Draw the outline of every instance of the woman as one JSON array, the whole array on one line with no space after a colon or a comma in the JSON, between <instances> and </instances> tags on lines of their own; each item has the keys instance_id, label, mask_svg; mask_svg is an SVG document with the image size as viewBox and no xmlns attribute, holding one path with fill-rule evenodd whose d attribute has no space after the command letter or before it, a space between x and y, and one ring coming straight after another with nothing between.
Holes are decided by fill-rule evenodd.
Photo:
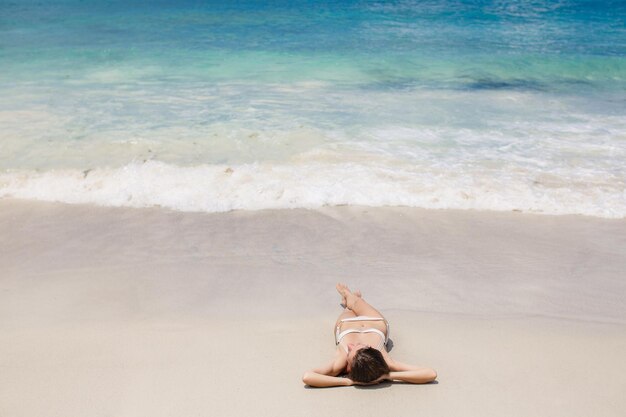
<instances>
[{"instance_id":1,"label":"woman","mask_svg":"<svg viewBox=\"0 0 626 417\"><path fill-rule=\"evenodd\" d=\"M352 293L345 284L337 284L336 288L342 298L342 305L346 307L337 320L335 331L335 340L337 347L333 360L328 364L306 372L303 376L303 383L313 387L322 387L376 384L386 380L393 380L419 384L435 381L437 374L433 369L414 366L395 361L390 357L385 348L388 340L389 330L389 325L385 318L362 298L359 292ZM347 373L347 378L338 376Z\"/></svg>"}]
</instances>

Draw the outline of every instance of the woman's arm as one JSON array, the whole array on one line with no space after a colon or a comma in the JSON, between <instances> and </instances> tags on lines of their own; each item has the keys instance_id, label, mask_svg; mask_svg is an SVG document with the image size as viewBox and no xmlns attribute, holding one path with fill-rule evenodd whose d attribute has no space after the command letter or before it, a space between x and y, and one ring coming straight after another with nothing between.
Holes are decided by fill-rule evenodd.
<instances>
[{"instance_id":1,"label":"woman's arm","mask_svg":"<svg viewBox=\"0 0 626 417\"><path fill-rule=\"evenodd\" d=\"M389 374L389 379L394 380L417 384L428 383L434 381L437 377L436 371L430 368L420 367L399 362L389 359L388 364L391 372Z\"/></svg>"},{"instance_id":2,"label":"woman's arm","mask_svg":"<svg viewBox=\"0 0 626 417\"><path fill-rule=\"evenodd\" d=\"M314 387L324 387L345 386L349 386L353 385L353 381L348 378L344 378L340 377L321 374L313 371L306 371L303 376L302 379L305 384Z\"/></svg>"},{"instance_id":3,"label":"woman's arm","mask_svg":"<svg viewBox=\"0 0 626 417\"><path fill-rule=\"evenodd\" d=\"M435 371L429 368L422 368L418 370L406 371L390 371L388 380L401 381L409 383L418 384L428 383L433 381L438 377Z\"/></svg>"},{"instance_id":4,"label":"woman's arm","mask_svg":"<svg viewBox=\"0 0 626 417\"><path fill-rule=\"evenodd\" d=\"M326 364L308 371L304 374L302 379L305 384L315 387L345 386L352 385L352 381L347 378L341 378L337 377L345 370L347 364L347 360L344 353L337 349L334 359L330 362Z\"/></svg>"}]
</instances>

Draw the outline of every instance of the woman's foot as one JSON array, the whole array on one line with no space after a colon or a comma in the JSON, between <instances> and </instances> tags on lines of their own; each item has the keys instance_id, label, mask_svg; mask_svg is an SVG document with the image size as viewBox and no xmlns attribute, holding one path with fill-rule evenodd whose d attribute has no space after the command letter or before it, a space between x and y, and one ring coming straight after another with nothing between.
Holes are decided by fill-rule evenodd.
<instances>
[{"instance_id":1,"label":"woman's foot","mask_svg":"<svg viewBox=\"0 0 626 417\"><path fill-rule=\"evenodd\" d=\"M361 298L362 296L361 292L357 289L353 294L350 290L345 284L339 283L336 286L337 291L338 291L342 298L341 304L346 308L352 309L350 306L354 305L355 298Z\"/></svg>"},{"instance_id":2,"label":"woman's foot","mask_svg":"<svg viewBox=\"0 0 626 417\"><path fill-rule=\"evenodd\" d=\"M351 293L349 289L346 285L341 283L337 283L336 285L336 289L340 295L342 299L341 301L341 305L346 306L348 305L346 303L347 299L347 295Z\"/></svg>"}]
</instances>

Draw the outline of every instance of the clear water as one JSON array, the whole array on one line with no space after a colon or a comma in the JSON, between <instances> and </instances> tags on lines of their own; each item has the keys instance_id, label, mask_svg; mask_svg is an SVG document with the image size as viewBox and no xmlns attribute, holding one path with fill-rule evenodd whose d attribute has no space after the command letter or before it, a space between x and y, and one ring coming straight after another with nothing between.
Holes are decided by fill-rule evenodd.
<instances>
[{"instance_id":1,"label":"clear water","mask_svg":"<svg viewBox=\"0 0 626 417\"><path fill-rule=\"evenodd\" d=\"M14 1L0 0L0 196L139 207L158 205L180 210L213 211L350 204L512 210L558 214L573 213L607 217L626 217L626 2L622 1L268 1Z\"/></svg>"}]
</instances>

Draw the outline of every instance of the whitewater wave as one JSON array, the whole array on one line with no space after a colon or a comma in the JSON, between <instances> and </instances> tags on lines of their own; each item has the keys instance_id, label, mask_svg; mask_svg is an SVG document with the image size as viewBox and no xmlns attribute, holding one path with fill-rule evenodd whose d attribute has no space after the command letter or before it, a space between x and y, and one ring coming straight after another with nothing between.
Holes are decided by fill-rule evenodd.
<instances>
[{"instance_id":1,"label":"whitewater wave","mask_svg":"<svg viewBox=\"0 0 626 417\"><path fill-rule=\"evenodd\" d=\"M585 178L584 182L551 174L539 173L530 174L519 169L496 173L483 170L422 169L411 165L391 167L387 164L311 162L280 164L207 165L183 167L150 160L145 162L134 162L119 168L99 168L91 170L51 170L44 172L29 170L10 170L0 174L0 198L14 198L120 207L164 207L179 211L222 212L233 210L249 210L299 208L315 208L340 205L381 206L404 206L437 209L465 209L530 212L548 214L578 214L609 218L626 218L626 184L621 180L602 178Z\"/></svg>"}]
</instances>

